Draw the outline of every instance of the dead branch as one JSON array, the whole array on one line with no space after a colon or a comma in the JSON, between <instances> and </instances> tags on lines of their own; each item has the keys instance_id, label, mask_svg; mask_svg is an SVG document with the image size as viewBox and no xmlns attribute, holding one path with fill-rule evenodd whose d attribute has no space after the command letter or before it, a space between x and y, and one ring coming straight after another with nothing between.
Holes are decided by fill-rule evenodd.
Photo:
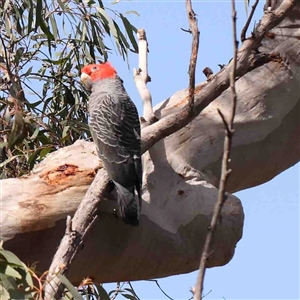
<instances>
[{"instance_id":1,"label":"dead branch","mask_svg":"<svg viewBox=\"0 0 300 300\"><path fill-rule=\"evenodd\" d=\"M120 282L117 282L115 291L113 295L110 299L111 300L115 300L119 293L121 289L120 284Z\"/></svg>"},{"instance_id":2,"label":"dead branch","mask_svg":"<svg viewBox=\"0 0 300 300\"><path fill-rule=\"evenodd\" d=\"M194 11L193 10L191 0L186 0L186 7L190 28L192 35L192 48L189 67L189 94L188 99L189 107L188 112L189 110L189 115L192 117L194 113L194 105L195 83L195 75L197 60L199 44L199 37L200 33L198 29L196 15Z\"/></svg>"},{"instance_id":3,"label":"dead branch","mask_svg":"<svg viewBox=\"0 0 300 300\"><path fill-rule=\"evenodd\" d=\"M44 289L45 293L44 299L53 299L55 294L58 299L60 295L59 290L60 282L56 274L59 273L66 274L69 267L78 250L82 246L84 237L93 224L97 217L97 207L102 199L108 196L110 189L108 173L102 168L97 174L94 180L90 186L81 203L76 211L72 220L68 216L67 221L66 232L54 257L51 264Z\"/></svg>"},{"instance_id":4,"label":"dead branch","mask_svg":"<svg viewBox=\"0 0 300 300\"><path fill-rule=\"evenodd\" d=\"M137 33L138 40L138 44L139 64L138 69L134 69L134 80L138 91L142 99L143 103L143 117L149 125L154 121L153 107L152 104L152 97L150 92L146 84L151 80L148 74L148 44L145 29L139 29Z\"/></svg>"},{"instance_id":5,"label":"dead branch","mask_svg":"<svg viewBox=\"0 0 300 300\"><path fill-rule=\"evenodd\" d=\"M241 32L241 41L244 42L246 38L246 34L252 19L257 6L259 2L259 0L256 0L252 7L251 11L247 20Z\"/></svg>"},{"instance_id":6,"label":"dead branch","mask_svg":"<svg viewBox=\"0 0 300 300\"><path fill-rule=\"evenodd\" d=\"M221 176L219 185L218 198L214 208L212 219L208 230L205 242L201 256L199 268L199 273L195 289L194 300L198 299L202 300L204 278L205 274L206 266L206 262L208 258L211 251L211 244L221 213L221 211L226 199L225 191L226 187L226 183L230 175L231 171L228 167L230 160L230 156L233 134L234 136L234 131L233 126L236 109L237 97L235 86L236 74L238 45L236 27L236 17L235 0L232 0L232 17L233 35L233 39L234 53L232 63L232 69L230 73L230 84L232 95L232 108L230 118L228 122L223 114L219 109L219 113L223 121L226 130L225 131L226 135L225 136L222 163Z\"/></svg>"}]
</instances>

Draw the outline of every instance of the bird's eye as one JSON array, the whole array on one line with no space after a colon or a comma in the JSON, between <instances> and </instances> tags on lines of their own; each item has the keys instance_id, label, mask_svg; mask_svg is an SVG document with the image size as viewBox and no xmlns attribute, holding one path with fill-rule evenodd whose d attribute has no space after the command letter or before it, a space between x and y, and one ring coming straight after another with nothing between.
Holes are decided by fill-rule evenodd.
<instances>
[{"instance_id":1,"label":"bird's eye","mask_svg":"<svg viewBox=\"0 0 300 300\"><path fill-rule=\"evenodd\" d=\"M99 67L95 66L93 67L92 68L93 72L94 71L98 69L98 68Z\"/></svg>"}]
</instances>

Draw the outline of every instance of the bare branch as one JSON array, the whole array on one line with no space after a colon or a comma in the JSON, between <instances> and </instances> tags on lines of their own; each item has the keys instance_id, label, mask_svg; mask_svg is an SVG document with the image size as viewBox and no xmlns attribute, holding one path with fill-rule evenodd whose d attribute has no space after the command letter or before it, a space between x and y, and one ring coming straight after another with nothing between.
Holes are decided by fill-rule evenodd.
<instances>
[{"instance_id":1,"label":"bare branch","mask_svg":"<svg viewBox=\"0 0 300 300\"><path fill-rule=\"evenodd\" d=\"M197 61L198 52L199 44L199 36L200 34L198 29L196 15L194 11L193 10L191 0L186 0L186 8L188 16L188 19L193 40L192 41L192 48L189 67L189 101L188 99L189 107L189 115L192 116L194 115L194 105L195 83L195 73Z\"/></svg>"},{"instance_id":2,"label":"bare branch","mask_svg":"<svg viewBox=\"0 0 300 300\"><path fill-rule=\"evenodd\" d=\"M251 11L247 20L241 32L241 41L243 42L246 38L246 34L250 24L255 11L257 6L259 2L259 0L256 0L252 7Z\"/></svg>"},{"instance_id":3,"label":"bare branch","mask_svg":"<svg viewBox=\"0 0 300 300\"><path fill-rule=\"evenodd\" d=\"M146 84L151 81L151 80L148 74L148 44L146 36L146 33L144 29L139 29L137 33L138 40L139 58L139 65L138 70L134 69L134 80L138 91L142 99L143 103L143 117L150 125L154 118L152 102L152 97L150 92Z\"/></svg>"},{"instance_id":4,"label":"bare branch","mask_svg":"<svg viewBox=\"0 0 300 300\"><path fill-rule=\"evenodd\" d=\"M89 229L96 219L97 215L97 208L101 200L108 196L110 191L109 178L105 169L100 169L84 197L75 214L72 221L68 217L67 222L68 224L65 235L62 240L58 249L52 261L47 278L44 290L45 292L45 299L53 299L54 295L58 295L57 293L59 289L60 281L56 275L58 272L65 274L73 259L83 242L83 240Z\"/></svg>"},{"instance_id":5,"label":"bare branch","mask_svg":"<svg viewBox=\"0 0 300 300\"><path fill-rule=\"evenodd\" d=\"M182 31L186 32L191 34L192 33L190 29L186 30L188 29L181 28Z\"/></svg>"},{"instance_id":6,"label":"bare branch","mask_svg":"<svg viewBox=\"0 0 300 300\"><path fill-rule=\"evenodd\" d=\"M121 289L120 286L120 282L117 282L115 291L113 295L110 299L113 300L115 300L119 293Z\"/></svg>"},{"instance_id":7,"label":"bare branch","mask_svg":"<svg viewBox=\"0 0 300 300\"><path fill-rule=\"evenodd\" d=\"M202 299L204 278L205 274L207 260L211 251L211 244L221 213L221 211L226 199L225 193L226 183L228 179L231 172L232 171L228 169L228 165L230 160L230 154L232 142L232 138L234 133L233 126L234 118L236 110L237 97L235 87L236 73L237 63L238 45L236 27L236 17L235 0L232 0L232 14L233 36L233 43L234 53L232 63L232 69L230 73L230 84L232 95L232 108L230 118L227 122L223 114L219 111L225 126L226 134L224 144L223 156L222 163L221 176L219 185L218 198L215 204L212 218L207 234L200 261L199 272L195 289L194 299Z\"/></svg>"},{"instance_id":8,"label":"bare branch","mask_svg":"<svg viewBox=\"0 0 300 300\"><path fill-rule=\"evenodd\" d=\"M168 299L173 300L175 299L173 298L171 298L161 287L158 281L159 280L151 279L146 281L154 282L155 282L155 283L159 289Z\"/></svg>"},{"instance_id":9,"label":"bare branch","mask_svg":"<svg viewBox=\"0 0 300 300\"><path fill-rule=\"evenodd\" d=\"M131 289L134 295L137 300L141 300L136 293L130 281L127 282Z\"/></svg>"}]
</instances>

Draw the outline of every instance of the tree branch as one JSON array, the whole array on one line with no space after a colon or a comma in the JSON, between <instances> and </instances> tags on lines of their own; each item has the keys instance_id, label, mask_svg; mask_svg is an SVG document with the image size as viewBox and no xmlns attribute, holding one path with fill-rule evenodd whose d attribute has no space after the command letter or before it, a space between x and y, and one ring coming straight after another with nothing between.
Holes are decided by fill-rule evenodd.
<instances>
[{"instance_id":1,"label":"tree branch","mask_svg":"<svg viewBox=\"0 0 300 300\"><path fill-rule=\"evenodd\" d=\"M142 130L142 151L145 152L160 140L176 132L185 126L201 113L200 112L204 109L223 92L230 86L230 72L232 68L232 60L231 63L219 71L214 78L205 85L200 87L198 91L195 92L194 113L191 118L188 112L189 110L189 103L179 111L165 117L161 119L157 122L147 127ZM255 29L253 36L246 40L244 42L238 52L237 57L236 77L241 77L242 76L254 68L256 63L255 56L252 51L258 48L266 33L281 22L290 9L294 6L295 1L291 0L284 0L277 9L268 14L265 14Z\"/></svg>"},{"instance_id":2,"label":"tree branch","mask_svg":"<svg viewBox=\"0 0 300 300\"><path fill-rule=\"evenodd\" d=\"M253 5L249 16L241 32L241 40L243 43L246 38L246 34L250 24L255 11L257 6L259 2L259 0L256 0L256 1Z\"/></svg>"},{"instance_id":3,"label":"tree branch","mask_svg":"<svg viewBox=\"0 0 300 300\"><path fill-rule=\"evenodd\" d=\"M206 263L209 256L212 250L211 247L211 243L218 224L222 208L224 204L226 199L225 192L226 187L226 183L230 175L231 171L228 167L230 160L230 154L232 142L232 138L234 133L233 125L236 109L237 97L235 87L236 74L237 60L237 53L238 45L236 27L236 17L235 0L232 0L232 14L233 36L233 43L234 53L232 63L232 70L230 73L230 86L232 94L232 108L230 118L227 122L225 117L219 109L219 113L223 121L225 128L226 136L225 134L224 148L222 162L221 176L219 185L218 198L215 204L212 218L207 234L201 257L200 262L199 268L199 272L195 289L194 299L202 299L204 278L206 269Z\"/></svg>"},{"instance_id":4,"label":"tree branch","mask_svg":"<svg viewBox=\"0 0 300 300\"><path fill-rule=\"evenodd\" d=\"M194 11L193 10L191 0L186 0L186 7L190 28L192 35L193 40L192 41L192 48L189 67L189 92L188 99L189 107L188 111L191 118L194 114L194 105L195 83L195 75L197 60L199 44L199 37L200 33L198 29L196 15Z\"/></svg>"},{"instance_id":5,"label":"tree branch","mask_svg":"<svg viewBox=\"0 0 300 300\"><path fill-rule=\"evenodd\" d=\"M146 33L144 29L139 29L137 33L138 40L139 58L139 65L138 69L134 69L134 80L138 91L142 99L143 103L143 117L148 124L153 123L156 119L153 113L152 98L151 94L146 84L151 81L151 80L148 74L148 44L146 36Z\"/></svg>"},{"instance_id":6,"label":"tree branch","mask_svg":"<svg viewBox=\"0 0 300 300\"><path fill-rule=\"evenodd\" d=\"M113 295L110 299L111 300L115 300L119 293L121 289L120 284L120 282L117 282L115 291Z\"/></svg>"},{"instance_id":7,"label":"tree branch","mask_svg":"<svg viewBox=\"0 0 300 300\"><path fill-rule=\"evenodd\" d=\"M72 220L68 216L67 221L66 232L54 257L51 264L44 289L45 293L44 299L53 299L55 294L58 299L61 294L61 290L59 290L60 282L56 274L59 273L66 274L69 267L72 261L82 244L85 236L97 218L97 209L100 201L106 197L109 197L110 187L109 182L110 180L105 170L101 168L98 172L94 180L90 186L81 203L76 211Z\"/></svg>"}]
</instances>

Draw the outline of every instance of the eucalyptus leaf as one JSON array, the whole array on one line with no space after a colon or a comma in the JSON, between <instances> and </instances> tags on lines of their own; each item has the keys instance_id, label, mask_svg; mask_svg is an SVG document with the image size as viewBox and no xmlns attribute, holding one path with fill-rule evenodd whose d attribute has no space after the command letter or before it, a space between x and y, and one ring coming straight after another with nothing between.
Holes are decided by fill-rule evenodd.
<instances>
[{"instance_id":1,"label":"eucalyptus leaf","mask_svg":"<svg viewBox=\"0 0 300 300\"><path fill-rule=\"evenodd\" d=\"M28 9L28 17L27 30L27 34L29 34L32 30L34 28L32 28L34 12L34 8L32 0L27 0L29 4Z\"/></svg>"},{"instance_id":2,"label":"eucalyptus leaf","mask_svg":"<svg viewBox=\"0 0 300 300\"><path fill-rule=\"evenodd\" d=\"M21 60L23 54L25 50L25 48L23 47L21 47L17 49L15 56L15 64L18 65L20 60Z\"/></svg>"},{"instance_id":3,"label":"eucalyptus leaf","mask_svg":"<svg viewBox=\"0 0 300 300\"><path fill-rule=\"evenodd\" d=\"M18 271L17 271L7 263L1 262L0 260L0 273L2 274L6 274L4 275L9 276L15 278L21 279L22 277Z\"/></svg>"},{"instance_id":4,"label":"eucalyptus leaf","mask_svg":"<svg viewBox=\"0 0 300 300\"><path fill-rule=\"evenodd\" d=\"M110 296L109 295L106 291L101 284L97 284L99 285L95 285L97 289L98 295L99 295L101 300L110 300Z\"/></svg>"},{"instance_id":5,"label":"eucalyptus leaf","mask_svg":"<svg viewBox=\"0 0 300 300\"><path fill-rule=\"evenodd\" d=\"M34 132L30 138L32 140L36 139L36 137L37 137L40 130L39 126L38 128L37 126Z\"/></svg>"},{"instance_id":6,"label":"eucalyptus leaf","mask_svg":"<svg viewBox=\"0 0 300 300\"><path fill-rule=\"evenodd\" d=\"M129 10L131 11L126 11L125 14L134 14L138 16L140 16L140 15L137 11L133 10Z\"/></svg>"},{"instance_id":7,"label":"eucalyptus leaf","mask_svg":"<svg viewBox=\"0 0 300 300\"><path fill-rule=\"evenodd\" d=\"M61 9L64 11L66 10L66 6L65 5L61 0L57 0L58 3Z\"/></svg>"},{"instance_id":8,"label":"eucalyptus leaf","mask_svg":"<svg viewBox=\"0 0 300 300\"><path fill-rule=\"evenodd\" d=\"M40 153L40 157L41 159L45 157L46 155L52 151L53 151L53 148L51 147L46 148L42 149Z\"/></svg>"},{"instance_id":9,"label":"eucalyptus leaf","mask_svg":"<svg viewBox=\"0 0 300 300\"><path fill-rule=\"evenodd\" d=\"M57 274L57 276L59 279L66 287L70 292L71 293L75 300L83 300L83 298L79 293L77 290L64 275L60 274Z\"/></svg>"},{"instance_id":10,"label":"eucalyptus leaf","mask_svg":"<svg viewBox=\"0 0 300 300\"><path fill-rule=\"evenodd\" d=\"M5 280L0 277L0 299L3 300L8 300L12 299L10 297L10 295L8 291L4 285L3 286L4 281Z\"/></svg>"},{"instance_id":11,"label":"eucalyptus leaf","mask_svg":"<svg viewBox=\"0 0 300 300\"><path fill-rule=\"evenodd\" d=\"M138 53L138 47L134 33L136 30L130 23L127 18L120 14L120 16L122 20L127 33L131 43L133 47L135 52Z\"/></svg>"},{"instance_id":12,"label":"eucalyptus leaf","mask_svg":"<svg viewBox=\"0 0 300 300\"><path fill-rule=\"evenodd\" d=\"M122 296L127 299L133 300L137 300L138 299L134 296L129 294L121 293Z\"/></svg>"},{"instance_id":13,"label":"eucalyptus leaf","mask_svg":"<svg viewBox=\"0 0 300 300\"><path fill-rule=\"evenodd\" d=\"M2 249L0 249L0 256L3 256L9 264L10 263L11 263L17 266L22 266L22 262L21 261L15 254L10 251Z\"/></svg>"},{"instance_id":14,"label":"eucalyptus leaf","mask_svg":"<svg viewBox=\"0 0 300 300\"><path fill-rule=\"evenodd\" d=\"M36 5L35 22L35 30L37 30L37 29L40 25L40 21L41 21L43 16L42 11L43 7L42 6L43 1L42 0L38 0L36 1Z\"/></svg>"},{"instance_id":15,"label":"eucalyptus leaf","mask_svg":"<svg viewBox=\"0 0 300 300\"><path fill-rule=\"evenodd\" d=\"M65 126L62 134L62 138L65 138L67 135L68 129L69 131L70 126Z\"/></svg>"},{"instance_id":16,"label":"eucalyptus leaf","mask_svg":"<svg viewBox=\"0 0 300 300\"><path fill-rule=\"evenodd\" d=\"M6 12L6 10L7 10L10 3L10 0L6 0L3 7L3 11Z\"/></svg>"},{"instance_id":17,"label":"eucalyptus leaf","mask_svg":"<svg viewBox=\"0 0 300 300\"><path fill-rule=\"evenodd\" d=\"M27 71L22 75L26 77L30 74L31 74L33 67L32 65L31 67L29 67Z\"/></svg>"},{"instance_id":18,"label":"eucalyptus leaf","mask_svg":"<svg viewBox=\"0 0 300 300\"><path fill-rule=\"evenodd\" d=\"M35 164L39 154L40 154L41 150L40 148L37 149L29 156L28 163L31 170L34 166L34 164Z\"/></svg>"},{"instance_id":19,"label":"eucalyptus leaf","mask_svg":"<svg viewBox=\"0 0 300 300\"><path fill-rule=\"evenodd\" d=\"M57 26L56 21L52 14L50 14L49 17L51 24L53 36L56 41L59 36L58 31L58 30Z\"/></svg>"}]
</instances>

